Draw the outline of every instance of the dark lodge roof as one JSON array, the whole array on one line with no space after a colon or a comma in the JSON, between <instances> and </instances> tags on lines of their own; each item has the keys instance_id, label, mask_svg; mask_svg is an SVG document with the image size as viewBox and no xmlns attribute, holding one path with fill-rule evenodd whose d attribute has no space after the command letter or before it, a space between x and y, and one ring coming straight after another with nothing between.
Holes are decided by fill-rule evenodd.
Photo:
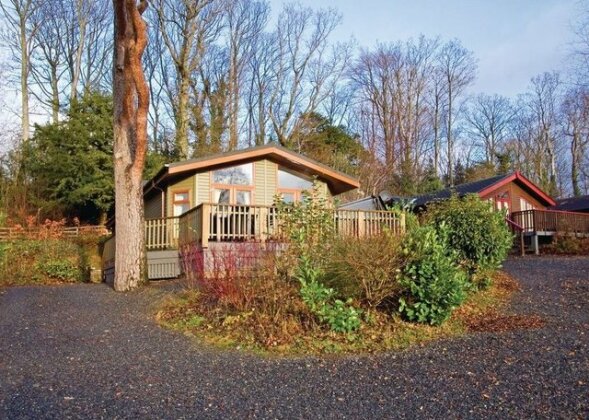
<instances>
[{"instance_id":1,"label":"dark lodge roof","mask_svg":"<svg viewBox=\"0 0 589 420\"><path fill-rule=\"evenodd\" d=\"M458 185L454 187L438 191L434 193L422 195L415 198L414 206L418 207L423 206L428 203L442 200L450 198L454 194L461 196L468 194L476 194L501 181L511 176L511 174L499 175L494 177L476 181Z\"/></svg>"},{"instance_id":2,"label":"dark lodge roof","mask_svg":"<svg viewBox=\"0 0 589 420\"><path fill-rule=\"evenodd\" d=\"M589 195L584 195L586 196L572 197L556 200L557 204L550 208L554 210L569 211L589 211Z\"/></svg>"}]
</instances>

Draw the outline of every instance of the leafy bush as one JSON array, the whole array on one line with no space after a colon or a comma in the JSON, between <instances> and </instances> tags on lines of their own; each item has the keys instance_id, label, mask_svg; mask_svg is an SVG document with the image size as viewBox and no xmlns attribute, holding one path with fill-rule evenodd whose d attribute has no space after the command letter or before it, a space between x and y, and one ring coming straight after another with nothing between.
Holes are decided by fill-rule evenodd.
<instances>
[{"instance_id":1,"label":"leafy bush","mask_svg":"<svg viewBox=\"0 0 589 420\"><path fill-rule=\"evenodd\" d=\"M427 225L413 230L406 235L403 247L403 252L408 260L399 276L399 282L406 290L403 297L399 301L400 305L399 310L408 320L437 325L448 319L454 308L460 305L466 298L466 274L456 265L453 253L446 248L446 237L448 231L443 223L436 228Z\"/></svg>"},{"instance_id":2,"label":"leafy bush","mask_svg":"<svg viewBox=\"0 0 589 420\"><path fill-rule=\"evenodd\" d=\"M314 264L320 265L325 260L325 256L335 237L335 227L332 210L327 199L321 191L319 184L314 180L312 190L302 192L302 203L287 204L278 199L276 201L280 223L280 230L284 240L288 242L288 250L282 254L283 258L283 266L291 268L296 265L299 257L304 255L313 260Z\"/></svg>"},{"instance_id":3,"label":"leafy bush","mask_svg":"<svg viewBox=\"0 0 589 420\"><path fill-rule=\"evenodd\" d=\"M543 251L554 254L563 255L589 255L589 238L579 238L570 234L568 235L557 235L553 238L553 242L543 248Z\"/></svg>"},{"instance_id":4,"label":"leafy bush","mask_svg":"<svg viewBox=\"0 0 589 420\"><path fill-rule=\"evenodd\" d=\"M37 269L49 278L64 281L76 281L80 276L80 271L78 267L68 259L55 259L44 262L37 263Z\"/></svg>"},{"instance_id":5,"label":"leafy bush","mask_svg":"<svg viewBox=\"0 0 589 420\"><path fill-rule=\"evenodd\" d=\"M405 259L401 251L402 237L385 233L377 237L355 239L351 238L337 238L326 260L325 276L323 281L329 286L335 288L340 296L353 297L371 307L375 307L399 294L401 288L397 278L398 271L402 268Z\"/></svg>"},{"instance_id":6,"label":"leafy bush","mask_svg":"<svg viewBox=\"0 0 589 420\"><path fill-rule=\"evenodd\" d=\"M301 285L300 292L302 299L309 308L318 318L322 322L328 324L333 331L343 333L350 333L358 329L361 324L360 318L361 312L352 306L351 307L352 299L344 301L335 298L335 291L322 285L318 280L322 275L321 271L313 267L308 257L301 257L296 276Z\"/></svg>"},{"instance_id":7,"label":"leafy bush","mask_svg":"<svg viewBox=\"0 0 589 420\"><path fill-rule=\"evenodd\" d=\"M85 280L88 272L86 250L66 239L20 239L0 244L0 285L7 285L41 283L51 283L67 281L78 281Z\"/></svg>"},{"instance_id":8,"label":"leafy bush","mask_svg":"<svg viewBox=\"0 0 589 420\"><path fill-rule=\"evenodd\" d=\"M463 198L454 197L443 202L434 204L428 209L426 216L426 222L433 225L439 232L444 225L447 230L447 245L456 252L457 262L466 267L471 274L479 270L493 270L499 268L506 257L513 244L513 238L505 222L503 213L491 211L489 204L483 201L476 195L468 195Z\"/></svg>"}]
</instances>

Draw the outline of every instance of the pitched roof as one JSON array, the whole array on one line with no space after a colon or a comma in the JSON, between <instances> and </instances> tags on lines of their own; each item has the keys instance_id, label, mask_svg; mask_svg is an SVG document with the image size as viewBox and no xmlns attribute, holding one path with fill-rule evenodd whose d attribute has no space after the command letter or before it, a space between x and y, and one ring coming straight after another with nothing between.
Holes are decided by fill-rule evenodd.
<instances>
[{"instance_id":1,"label":"pitched roof","mask_svg":"<svg viewBox=\"0 0 589 420\"><path fill-rule=\"evenodd\" d=\"M550 208L554 210L569 211L585 211L589 210L589 195L584 195L586 196L572 197L556 200L556 205Z\"/></svg>"},{"instance_id":2,"label":"pitched roof","mask_svg":"<svg viewBox=\"0 0 589 420\"><path fill-rule=\"evenodd\" d=\"M431 202L447 199L451 197L454 194L461 196L468 194L477 194L509 177L511 175L498 175L498 176L476 181L458 185L452 188L448 188L433 193L417 196L415 200L415 206L419 207Z\"/></svg>"},{"instance_id":3,"label":"pitched roof","mask_svg":"<svg viewBox=\"0 0 589 420\"><path fill-rule=\"evenodd\" d=\"M463 196L467 194L477 194L483 196L496 189L510 182L515 181L519 183L526 189L535 195L548 206L556 204L553 199L518 171L511 174L499 175L481 180L458 185L452 188L448 188L434 193L416 197L415 206L419 207L431 202L450 198L454 193L459 196Z\"/></svg>"},{"instance_id":4,"label":"pitched roof","mask_svg":"<svg viewBox=\"0 0 589 420\"><path fill-rule=\"evenodd\" d=\"M359 181L355 178L327 166L276 144L269 144L253 147L240 150L217 154L204 157L186 160L165 165L149 183L149 186L144 189L144 193L167 178L192 171L196 172L245 163L266 158L289 168L309 175L316 176L327 182L330 188L334 194L339 194L359 187Z\"/></svg>"}]
</instances>

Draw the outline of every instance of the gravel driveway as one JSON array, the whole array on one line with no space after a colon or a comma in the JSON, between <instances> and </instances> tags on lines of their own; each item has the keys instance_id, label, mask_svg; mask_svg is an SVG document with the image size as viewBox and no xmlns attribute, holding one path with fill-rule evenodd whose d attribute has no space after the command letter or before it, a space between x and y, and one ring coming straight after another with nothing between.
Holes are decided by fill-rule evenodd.
<instances>
[{"instance_id":1,"label":"gravel driveway","mask_svg":"<svg viewBox=\"0 0 589 420\"><path fill-rule=\"evenodd\" d=\"M361 357L274 359L204 348L189 337L159 328L153 321L153 303L162 292L153 287L129 294L116 294L104 285L83 285L52 287L21 287L0 290L0 418L278 418L290 417L303 418L333 417L342 418L413 418L417 417L506 418L538 417L589 418L589 258L528 258L509 260L506 269L519 278L524 291L516 295L513 311L538 314L548 322L542 329L493 334L487 333L438 342L408 351Z\"/></svg>"}]
</instances>

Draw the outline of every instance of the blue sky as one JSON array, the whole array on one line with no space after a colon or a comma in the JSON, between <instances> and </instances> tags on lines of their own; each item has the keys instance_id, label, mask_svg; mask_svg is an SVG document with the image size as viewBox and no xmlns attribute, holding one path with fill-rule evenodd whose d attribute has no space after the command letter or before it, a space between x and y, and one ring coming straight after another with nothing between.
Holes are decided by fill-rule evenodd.
<instances>
[{"instance_id":1,"label":"blue sky","mask_svg":"<svg viewBox=\"0 0 589 420\"><path fill-rule=\"evenodd\" d=\"M343 14L343 22L334 35L335 40L345 40L353 36L361 47L372 47L377 41L381 42L403 40L423 34L429 37L440 35L443 39L459 38L467 48L473 51L478 60L479 68L477 80L471 92L497 93L509 96L514 96L524 91L528 85L530 78L544 71L565 71L567 58L570 53L570 43L573 37L571 28L579 11L579 0L339 0L299 0L301 4L312 7L335 7ZM271 0L273 12L277 14L285 0Z\"/></svg>"}]
</instances>

